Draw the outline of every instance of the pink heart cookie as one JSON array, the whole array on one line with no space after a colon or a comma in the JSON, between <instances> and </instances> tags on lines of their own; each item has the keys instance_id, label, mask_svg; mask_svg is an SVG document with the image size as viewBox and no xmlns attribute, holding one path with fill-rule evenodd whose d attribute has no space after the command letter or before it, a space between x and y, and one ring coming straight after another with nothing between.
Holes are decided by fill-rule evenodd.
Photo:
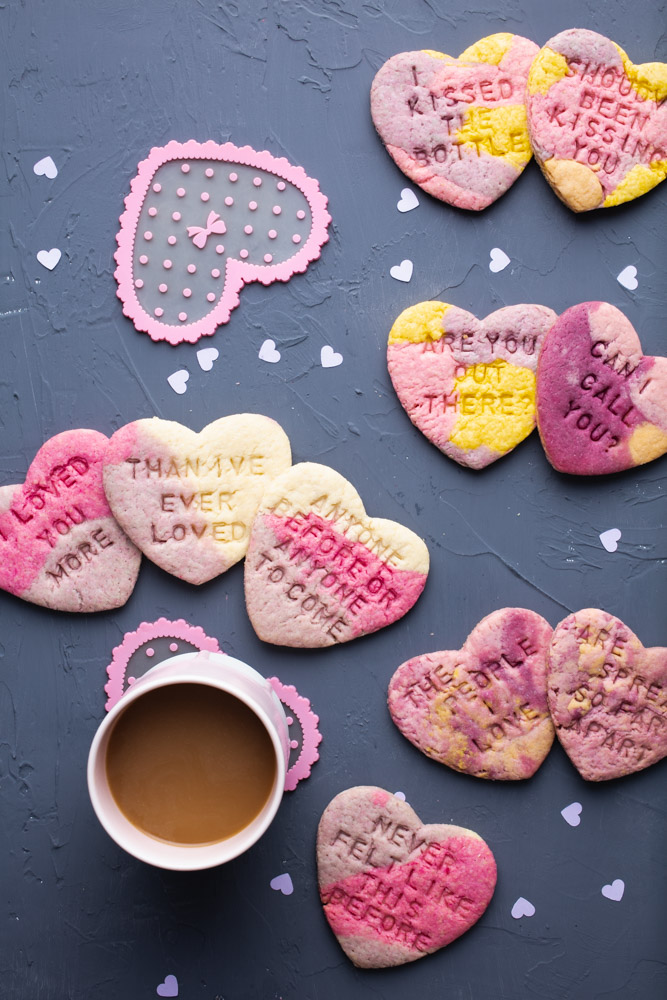
<instances>
[{"instance_id":1,"label":"pink heart cookie","mask_svg":"<svg viewBox=\"0 0 667 1000\"><path fill-rule=\"evenodd\" d=\"M630 321L614 306L601 302L587 302L572 307L563 313L548 333L539 359L537 379L537 415L539 432L548 459L558 471L582 475L594 475L618 472L653 460L667 451L667 358L643 356L640 342Z\"/></svg>"},{"instance_id":2,"label":"pink heart cookie","mask_svg":"<svg viewBox=\"0 0 667 1000\"><path fill-rule=\"evenodd\" d=\"M424 825L411 807L397 797L375 786L358 786L338 794L327 807L320 820L317 839L318 884L325 915L343 950L358 968L383 968L415 961L442 948L466 932L482 916L492 897L496 882L496 864L491 850L478 834L458 826L439 824Z\"/></svg>"},{"instance_id":3,"label":"pink heart cookie","mask_svg":"<svg viewBox=\"0 0 667 1000\"><path fill-rule=\"evenodd\" d=\"M467 311L442 302L421 302L400 314L390 331L387 349L388 369L399 400L416 427L445 454L460 464L476 469L481 469L507 454L533 430L535 425L535 372L543 338L557 317L553 311L540 305L519 305L503 308L480 320Z\"/></svg>"},{"instance_id":4,"label":"pink heart cookie","mask_svg":"<svg viewBox=\"0 0 667 1000\"><path fill-rule=\"evenodd\" d=\"M509 33L499 33L479 40L456 59L432 50L405 52L391 57L375 76L371 91L371 112L374 124L388 151L401 170L415 183L434 197L461 208L476 210L484 209L504 193L520 175L532 156L528 137L524 94L529 67L539 48L532 41Z\"/></svg>"},{"instance_id":5,"label":"pink heart cookie","mask_svg":"<svg viewBox=\"0 0 667 1000\"><path fill-rule=\"evenodd\" d=\"M667 63L634 65L619 45L604 36L586 29L570 29L552 37L539 52L531 67L527 87L528 122L534 154L547 180L564 203L577 212L618 205L641 196L661 182L667 174Z\"/></svg>"},{"instance_id":6,"label":"pink heart cookie","mask_svg":"<svg viewBox=\"0 0 667 1000\"><path fill-rule=\"evenodd\" d=\"M399 619L413 606L424 588L430 561L425 543L411 531L396 522L368 516L356 489L342 476L327 466L302 462L276 478L264 494L254 522L245 563L245 593L247 610L255 631L262 640L280 645L317 648L343 642L375 631Z\"/></svg>"},{"instance_id":7,"label":"pink heart cookie","mask_svg":"<svg viewBox=\"0 0 667 1000\"><path fill-rule=\"evenodd\" d=\"M89 428L62 432L48 440L37 453L30 467L24 484L0 487L0 588L28 601L51 609L73 612L93 612L116 608L125 604L134 588L139 569L141 555L113 518L103 490L102 462L108 439L102 434Z\"/></svg>"},{"instance_id":8,"label":"pink heart cookie","mask_svg":"<svg viewBox=\"0 0 667 1000\"><path fill-rule=\"evenodd\" d=\"M255 280L265 285L302 273L319 254L328 237L327 199L319 190L318 182L284 159L229 143L221 145L211 141L202 144L192 141L153 148L147 159L140 163L120 220L115 275L124 312L139 331L147 332L152 339L193 343L203 336L213 334L218 326L227 322L244 285Z\"/></svg>"},{"instance_id":9,"label":"pink heart cookie","mask_svg":"<svg viewBox=\"0 0 667 1000\"><path fill-rule=\"evenodd\" d=\"M645 648L635 634L619 619L598 609L583 609L567 617L555 628L549 654L548 677L548 694L549 706L559 740L574 765L585 780L596 781L612 779L644 769L667 756L667 647Z\"/></svg>"},{"instance_id":10,"label":"pink heart cookie","mask_svg":"<svg viewBox=\"0 0 667 1000\"><path fill-rule=\"evenodd\" d=\"M547 705L546 686L546 657L552 633L550 625L536 613L522 608L505 608L488 615L472 631L461 650L447 650L415 657L400 666L389 681L388 704L392 719L404 736L428 756L454 769L482 778L516 780L530 777L540 766L551 748L554 732Z\"/></svg>"}]
</instances>

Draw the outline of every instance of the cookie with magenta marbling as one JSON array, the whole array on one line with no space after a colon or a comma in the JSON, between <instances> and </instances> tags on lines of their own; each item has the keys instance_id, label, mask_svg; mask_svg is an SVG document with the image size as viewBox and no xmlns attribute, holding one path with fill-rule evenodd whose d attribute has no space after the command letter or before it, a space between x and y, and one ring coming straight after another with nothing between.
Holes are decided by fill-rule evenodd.
<instances>
[{"instance_id":1,"label":"cookie with magenta marbling","mask_svg":"<svg viewBox=\"0 0 667 1000\"><path fill-rule=\"evenodd\" d=\"M588 608L573 613L556 626L550 647L548 666L548 700L557 735L564 749L583 778L590 781L609 780L642 770L667 756L667 647L645 648L638 637L618 618L599 609Z\"/></svg>"},{"instance_id":2,"label":"cookie with magenta marbling","mask_svg":"<svg viewBox=\"0 0 667 1000\"><path fill-rule=\"evenodd\" d=\"M593 31L578 28L564 31L550 39L537 55L530 69L527 86L528 123L534 155L547 180L560 199L575 212L612 207L640 197L667 177L667 64L657 62L634 65L624 51L612 40Z\"/></svg>"},{"instance_id":3,"label":"cookie with magenta marbling","mask_svg":"<svg viewBox=\"0 0 667 1000\"><path fill-rule=\"evenodd\" d=\"M358 786L339 793L324 811L318 827L317 854L319 894L327 920L346 955L360 968L385 968L415 961L444 947L470 929L486 910L495 889L497 873L493 854L483 839L468 829L446 824L423 824L413 809L394 795L376 786Z\"/></svg>"},{"instance_id":4,"label":"cookie with magenta marbling","mask_svg":"<svg viewBox=\"0 0 667 1000\"><path fill-rule=\"evenodd\" d=\"M417 428L448 457L467 467L481 469L507 454L533 431L535 424L535 382L538 357L544 337L557 318L556 313L541 305L522 304L499 309L480 321L471 313L441 301L426 301L404 310L395 321L389 335L387 349L388 370L400 402Z\"/></svg>"},{"instance_id":5,"label":"cookie with magenta marbling","mask_svg":"<svg viewBox=\"0 0 667 1000\"><path fill-rule=\"evenodd\" d=\"M258 636L265 641L284 646L321 647L350 640L375 631L401 618L414 604L424 588L430 563L426 544L415 533L397 522L369 516L356 490L349 481L330 467L314 463L299 463L276 478L265 492L254 521L245 564L245 591L247 612Z\"/></svg>"},{"instance_id":6,"label":"cookie with magenta marbling","mask_svg":"<svg viewBox=\"0 0 667 1000\"><path fill-rule=\"evenodd\" d=\"M544 341L538 364L537 381L537 418L539 432L548 460L558 471L581 475L596 475L617 472L652 461L667 452L667 358L644 356L638 336L629 320L615 306L602 302L585 302L567 309L551 328Z\"/></svg>"},{"instance_id":7,"label":"cookie with magenta marbling","mask_svg":"<svg viewBox=\"0 0 667 1000\"><path fill-rule=\"evenodd\" d=\"M157 418L139 419L120 428L110 439L104 460L104 485L110 506L124 530L145 555L164 570L190 583L201 584L226 571L246 555L252 522L263 493L270 481L291 465L291 449L288 437L277 422L259 414L236 414L215 420L198 433L178 423Z\"/></svg>"},{"instance_id":8,"label":"cookie with magenta marbling","mask_svg":"<svg viewBox=\"0 0 667 1000\"><path fill-rule=\"evenodd\" d=\"M546 659L552 632L551 626L535 612L521 608L505 608L488 615L473 630L460 650L445 650L414 657L397 668L389 684L388 705L393 721L404 736L426 755L456 770L482 778L501 780L518 780L532 776L548 754L554 738L554 728L549 715L546 688Z\"/></svg>"}]
</instances>

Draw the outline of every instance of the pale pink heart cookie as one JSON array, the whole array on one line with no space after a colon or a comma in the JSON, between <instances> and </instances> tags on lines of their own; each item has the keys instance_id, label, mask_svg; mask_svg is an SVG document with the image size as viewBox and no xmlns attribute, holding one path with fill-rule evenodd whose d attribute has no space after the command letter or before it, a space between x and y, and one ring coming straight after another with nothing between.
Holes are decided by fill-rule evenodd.
<instances>
[{"instance_id":1,"label":"pale pink heart cookie","mask_svg":"<svg viewBox=\"0 0 667 1000\"><path fill-rule=\"evenodd\" d=\"M454 769L482 778L501 780L516 780L530 777L540 766L551 748L554 732L547 705L546 684L546 658L552 631L550 625L538 614L524 608L506 608L491 613L477 625L460 650L447 650L418 656L400 665L389 683L388 705L393 720L403 735L428 756Z\"/></svg>"},{"instance_id":2,"label":"pale pink heart cookie","mask_svg":"<svg viewBox=\"0 0 667 1000\"><path fill-rule=\"evenodd\" d=\"M427 301L408 308L397 318L389 334L387 350L388 369L399 400L416 427L448 457L470 468L481 469L507 454L533 430L535 425L535 372L543 338L557 318L553 311L541 305L518 305L503 308L480 320L469 312L443 302Z\"/></svg>"},{"instance_id":3,"label":"pale pink heart cookie","mask_svg":"<svg viewBox=\"0 0 667 1000\"><path fill-rule=\"evenodd\" d=\"M548 459L558 471L582 475L595 475L617 472L649 462L667 452L667 358L643 356L640 342L631 323L617 308L605 302L587 302L571 307L560 316L545 339L538 366L537 385L537 415L539 432Z\"/></svg>"},{"instance_id":4,"label":"pale pink heart cookie","mask_svg":"<svg viewBox=\"0 0 667 1000\"><path fill-rule=\"evenodd\" d=\"M134 588L139 569L141 555L113 518L103 490L102 463L108 440L103 434L91 429L77 429L61 433L48 440L37 453L30 467L24 484L0 487L0 588L28 601L55 610L74 612L94 612L116 608L125 604Z\"/></svg>"},{"instance_id":5,"label":"pale pink heart cookie","mask_svg":"<svg viewBox=\"0 0 667 1000\"><path fill-rule=\"evenodd\" d=\"M667 756L667 647L645 648L635 634L619 619L598 609L589 608L573 613L555 628L549 654L548 685L549 706L559 740L574 765L585 780L600 781L619 777L644 769Z\"/></svg>"},{"instance_id":6,"label":"pale pink heart cookie","mask_svg":"<svg viewBox=\"0 0 667 1000\"><path fill-rule=\"evenodd\" d=\"M104 485L111 509L126 532L149 559L168 572L192 584L201 584L221 574L246 555L252 521L263 493L272 479L291 465L291 448L286 434L274 420L257 414L238 414L217 419L198 433L176 422L153 418L138 420L124 426L111 437L104 459Z\"/></svg>"},{"instance_id":7,"label":"pale pink heart cookie","mask_svg":"<svg viewBox=\"0 0 667 1000\"><path fill-rule=\"evenodd\" d=\"M641 196L661 182L667 173L667 64L657 62L635 65L615 42L595 32L584 29L569 29L551 38L541 50L531 66L527 87L528 122L534 155L550 185L565 204L576 212L611 207Z\"/></svg>"},{"instance_id":8,"label":"pale pink heart cookie","mask_svg":"<svg viewBox=\"0 0 667 1000\"><path fill-rule=\"evenodd\" d=\"M286 281L319 257L322 245L328 240L327 198L319 191L318 182L284 159L229 143L191 141L184 143L173 141L164 147L154 147L138 168L120 222L115 275L124 312L139 331L147 332L152 339L193 343L228 321L244 285L255 280L267 285L275 281Z\"/></svg>"},{"instance_id":9,"label":"pale pink heart cookie","mask_svg":"<svg viewBox=\"0 0 667 1000\"><path fill-rule=\"evenodd\" d=\"M343 950L358 968L385 968L415 961L442 948L466 932L484 913L493 895L497 874L493 854L482 838L466 828L442 824L424 825L412 808L399 798L375 786L356 786L337 795L327 807L320 821L317 838L318 884L325 915Z\"/></svg>"},{"instance_id":10,"label":"pale pink heart cookie","mask_svg":"<svg viewBox=\"0 0 667 1000\"><path fill-rule=\"evenodd\" d=\"M284 646L319 647L340 643L377 630L399 619L413 606L424 588L429 566L428 550L421 538L397 522L368 516L356 490L344 477L327 466L302 462L276 478L265 492L254 522L245 565L245 593L247 610L254 629L262 640Z\"/></svg>"},{"instance_id":11,"label":"pale pink heart cookie","mask_svg":"<svg viewBox=\"0 0 667 1000\"><path fill-rule=\"evenodd\" d=\"M475 210L484 209L504 193L521 174L532 155L528 137L525 102L525 86L531 62L539 47L526 38L508 33L498 33L479 40L456 59L432 50L404 52L390 58L375 76L371 91L371 112L374 124L389 153L402 171L415 183L434 197L461 208Z\"/></svg>"}]
</instances>

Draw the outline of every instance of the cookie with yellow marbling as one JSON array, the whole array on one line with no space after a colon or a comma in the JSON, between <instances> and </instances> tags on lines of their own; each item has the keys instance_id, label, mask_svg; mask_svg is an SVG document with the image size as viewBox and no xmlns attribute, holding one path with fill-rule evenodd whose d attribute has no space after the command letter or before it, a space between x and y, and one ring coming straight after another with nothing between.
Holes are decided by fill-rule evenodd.
<instances>
[{"instance_id":1,"label":"cookie with yellow marbling","mask_svg":"<svg viewBox=\"0 0 667 1000\"><path fill-rule=\"evenodd\" d=\"M396 320L389 334L387 356L389 373L398 398L416 427L448 457L470 468L481 469L507 454L535 428L535 374L542 341L558 316L545 306L527 304L505 307L480 320L471 313L444 302L427 301L408 308Z\"/></svg>"}]
</instances>

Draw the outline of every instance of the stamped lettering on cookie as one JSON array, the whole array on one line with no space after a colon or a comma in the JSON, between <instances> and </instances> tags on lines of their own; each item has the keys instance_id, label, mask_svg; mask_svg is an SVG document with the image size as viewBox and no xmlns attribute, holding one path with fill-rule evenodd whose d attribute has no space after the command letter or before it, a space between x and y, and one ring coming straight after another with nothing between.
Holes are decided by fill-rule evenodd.
<instances>
[{"instance_id":1,"label":"stamped lettering on cookie","mask_svg":"<svg viewBox=\"0 0 667 1000\"><path fill-rule=\"evenodd\" d=\"M318 883L325 915L343 950L357 967L380 968L405 964L441 949L467 931L483 914L493 896L496 880L496 864L490 848L475 832L456 826L440 824L424 825L410 806L381 788L361 785L338 794L329 805L320 820L317 839Z\"/></svg>"},{"instance_id":2,"label":"stamped lettering on cookie","mask_svg":"<svg viewBox=\"0 0 667 1000\"><path fill-rule=\"evenodd\" d=\"M524 95L529 67L539 48L531 40L508 33L499 33L479 40L456 59L432 50L405 52L394 56L383 65L374 79L371 91L371 113L376 128L388 151L400 169L415 183L434 197L463 209L480 210L486 208L508 189L521 174L532 155L528 136Z\"/></svg>"},{"instance_id":3,"label":"stamped lettering on cookie","mask_svg":"<svg viewBox=\"0 0 667 1000\"><path fill-rule=\"evenodd\" d=\"M574 306L562 314L546 336L538 364L537 387L537 415L539 432L549 461L559 471L573 474L593 475L617 472L652 461L667 452L667 358L643 356L639 339L631 323L616 307L604 302L589 302Z\"/></svg>"},{"instance_id":4,"label":"stamped lettering on cookie","mask_svg":"<svg viewBox=\"0 0 667 1000\"><path fill-rule=\"evenodd\" d=\"M108 440L102 433L88 429L77 429L58 434L45 443L34 458L24 484L0 487L0 587L23 599L51 609L73 612L93 612L116 608L125 604L133 590L139 569L141 555L113 518L102 484L102 463Z\"/></svg>"},{"instance_id":5,"label":"stamped lettering on cookie","mask_svg":"<svg viewBox=\"0 0 667 1000\"><path fill-rule=\"evenodd\" d=\"M567 617L555 628L549 654L548 681L548 700L557 735L571 761L586 780L599 781L620 777L646 768L667 756L667 647L645 648L635 634L619 619L598 609L584 609Z\"/></svg>"},{"instance_id":6,"label":"stamped lettering on cookie","mask_svg":"<svg viewBox=\"0 0 667 1000\"><path fill-rule=\"evenodd\" d=\"M635 65L615 42L595 32L584 29L569 29L550 39L535 58L528 79L528 121L534 154L547 180L564 203L576 212L612 207L643 195L662 181L667 174L667 64L657 62Z\"/></svg>"},{"instance_id":7,"label":"stamped lettering on cookie","mask_svg":"<svg viewBox=\"0 0 667 1000\"><path fill-rule=\"evenodd\" d=\"M399 400L417 428L447 456L465 466L481 469L507 454L535 428L535 374L542 341L557 317L553 311L540 305L519 305L503 308L480 320L469 312L443 302L431 301L420 303L405 310L396 320L389 334L387 352L388 369Z\"/></svg>"},{"instance_id":8,"label":"stamped lettering on cookie","mask_svg":"<svg viewBox=\"0 0 667 1000\"><path fill-rule=\"evenodd\" d=\"M266 491L254 522L245 565L245 590L247 611L257 635L265 641L287 646L320 647L340 643L377 630L401 618L413 606L424 588L429 566L428 550L421 538L397 522L368 516L356 490L344 477L327 466L302 462L275 479Z\"/></svg>"},{"instance_id":9,"label":"stamped lettering on cookie","mask_svg":"<svg viewBox=\"0 0 667 1000\"><path fill-rule=\"evenodd\" d=\"M104 484L110 505L119 523L147 557L169 573L198 585L220 575L246 555L252 522L262 494L272 479L291 465L291 452L288 438L280 426L270 418L255 414L240 414L220 418L197 433L176 422L153 418L128 423L111 437L104 461Z\"/></svg>"},{"instance_id":10,"label":"stamped lettering on cookie","mask_svg":"<svg viewBox=\"0 0 667 1000\"><path fill-rule=\"evenodd\" d=\"M147 332L154 341L195 343L201 336L213 334L218 326L227 322L244 285L255 280L267 285L275 281L286 281L318 258L328 235L327 199L303 169L263 151L228 144L171 141L166 147L155 147L139 166L121 217L115 275L124 312L140 332Z\"/></svg>"},{"instance_id":11,"label":"stamped lettering on cookie","mask_svg":"<svg viewBox=\"0 0 667 1000\"><path fill-rule=\"evenodd\" d=\"M454 769L483 778L509 780L528 778L538 769L551 748L554 732L547 705L546 686L546 657L552 632L550 625L536 613L523 608L505 608L488 615L474 629L461 650L447 650L415 657L400 666L389 683L388 704L392 719L404 736L428 756Z\"/></svg>"}]
</instances>

